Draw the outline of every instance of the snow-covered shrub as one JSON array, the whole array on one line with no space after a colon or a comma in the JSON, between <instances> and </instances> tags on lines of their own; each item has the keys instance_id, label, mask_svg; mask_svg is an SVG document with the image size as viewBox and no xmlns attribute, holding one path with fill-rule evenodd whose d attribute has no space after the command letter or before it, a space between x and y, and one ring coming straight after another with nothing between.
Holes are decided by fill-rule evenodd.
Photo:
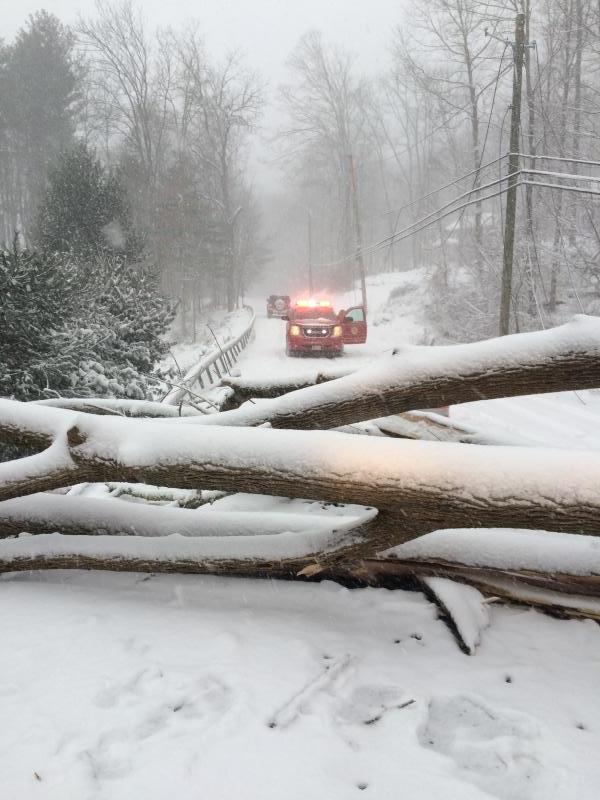
<instances>
[{"instance_id":1,"label":"snow-covered shrub","mask_svg":"<svg viewBox=\"0 0 600 800\"><path fill-rule=\"evenodd\" d=\"M130 263L125 256L102 254L92 261L76 261L71 255L27 253L15 249L0 253L0 394L26 400L59 395L126 397L140 399L148 395L153 367L167 349L165 334L173 316L169 303L160 295L156 272L143 262Z\"/></svg>"}]
</instances>

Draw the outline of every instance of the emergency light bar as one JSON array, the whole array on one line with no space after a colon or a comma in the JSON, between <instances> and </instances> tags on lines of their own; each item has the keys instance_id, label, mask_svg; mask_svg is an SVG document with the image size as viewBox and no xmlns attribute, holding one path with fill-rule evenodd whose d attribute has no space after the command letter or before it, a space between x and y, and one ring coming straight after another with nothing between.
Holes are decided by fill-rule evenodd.
<instances>
[{"instance_id":1,"label":"emergency light bar","mask_svg":"<svg viewBox=\"0 0 600 800\"><path fill-rule=\"evenodd\" d=\"M324 307L331 307L331 302L328 300L323 300L317 301L313 299L304 299L296 301L295 305L301 307L315 307L319 306Z\"/></svg>"}]
</instances>

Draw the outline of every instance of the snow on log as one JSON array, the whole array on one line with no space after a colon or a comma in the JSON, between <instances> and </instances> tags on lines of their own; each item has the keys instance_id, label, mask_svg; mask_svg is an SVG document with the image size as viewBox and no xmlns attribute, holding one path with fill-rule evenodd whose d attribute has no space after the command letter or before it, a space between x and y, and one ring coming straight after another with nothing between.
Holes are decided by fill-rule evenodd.
<instances>
[{"instance_id":1,"label":"snow on log","mask_svg":"<svg viewBox=\"0 0 600 800\"><path fill-rule=\"evenodd\" d=\"M343 526L358 525L365 520L365 516L336 516L314 513L307 514L264 511L216 511L209 504L197 509L177 508L138 503L107 497L88 497L42 493L0 502L0 538L18 535L23 532L38 534L57 532L70 535L163 536L174 534L191 537L212 537L274 535L286 532L299 532L326 533ZM366 518L371 518L375 512L368 512Z\"/></svg>"},{"instance_id":2,"label":"snow on log","mask_svg":"<svg viewBox=\"0 0 600 800\"><path fill-rule=\"evenodd\" d=\"M68 434L71 458L91 480L117 480L187 488L219 489L374 506L397 514L388 547L440 527L514 527L600 534L600 454L538 448L491 447L367 437L356 448L356 439L335 432L213 428L165 425L159 421L140 421L82 415Z\"/></svg>"},{"instance_id":3,"label":"snow on log","mask_svg":"<svg viewBox=\"0 0 600 800\"><path fill-rule=\"evenodd\" d=\"M111 398L60 398L32 401L37 405L101 415L118 415L136 418L158 418L162 417L171 418L199 416L201 412L188 405L180 407L153 401Z\"/></svg>"},{"instance_id":4,"label":"snow on log","mask_svg":"<svg viewBox=\"0 0 600 800\"><path fill-rule=\"evenodd\" d=\"M72 461L64 440L57 439L52 445L42 452L34 455L10 461L0 462L0 501L71 485L87 480L87 473Z\"/></svg>"},{"instance_id":5,"label":"snow on log","mask_svg":"<svg viewBox=\"0 0 600 800\"><path fill-rule=\"evenodd\" d=\"M482 631L488 626L490 621L488 609L483 595L474 587L443 578L433 577L427 577L421 579L425 594L433 600L439 608L448 626L455 637L461 650L468 655L473 655L481 640Z\"/></svg>"},{"instance_id":6,"label":"snow on log","mask_svg":"<svg viewBox=\"0 0 600 800\"><path fill-rule=\"evenodd\" d=\"M561 617L577 617L593 619L600 621L600 597L572 594L566 594L561 592L527 586L510 579L490 576L485 585L480 586L481 590L498 598L518 603L530 605Z\"/></svg>"},{"instance_id":7,"label":"snow on log","mask_svg":"<svg viewBox=\"0 0 600 800\"><path fill-rule=\"evenodd\" d=\"M466 529L442 529L382 553L385 558L397 558L404 561L423 560L459 563L466 566L493 568L506 571L524 569L541 573L564 573L581 576L600 575L600 541L586 536L539 530L509 529Z\"/></svg>"},{"instance_id":8,"label":"snow on log","mask_svg":"<svg viewBox=\"0 0 600 800\"><path fill-rule=\"evenodd\" d=\"M56 436L66 431L73 423L78 415L74 412L53 408L41 407L34 403L29 403L10 400L0 398L0 440L18 444L31 445L43 448L50 446Z\"/></svg>"},{"instance_id":9,"label":"snow on log","mask_svg":"<svg viewBox=\"0 0 600 800\"><path fill-rule=\"evenodd\" d=\"M116 571L166 572L242 575L256 577L293 578L305 567L318 561L325 566L343 563L356 557L371 539L377 540L381 517L372 512L370 517L357 526L356 521L338 517L327 526L275 534L210 536L184 536L177 534L154 537L100 535L92 536L64 535L60 533L21 536L0 540L0 572L40 569L99 569Z\"/></svg>"},{"instance_id":10,"label":"snow on log","mask_svg":"<svg viewBox=\"0 0 600 800\"><path fill-rule=\"evenodd\" d=\"M479 529L438 530L379 554L378 559L366 559L361 566L365 581L376 582L384 578L403 578L417 573L421 576L446 578L466 582L493 593L493 585L497 580L530 589L600 597L600 546L596 538L583 535L537 530L511 529Z\"/></svg>"},{"instance_id":11,"label":"snow on log","mask_svg":"<svg viewBox=\"0 0 600 800\"><path fill-rule=\"evenodd\" d=\"M185 424L186 420L138 420L83 414L0 400L0 417L4 414L13 421L23 412L20 425L31 425L36 434L41 428L39 416L55 411L61 425L50 419L46 428L63 429L65 420L76 422L68 431L68 456L59 437L55 451L58 461L42 455L3 464L0 474L0 500L86 481L125 481L187 489L214 489L359 504L384 509L398 515L388 547L434 529L450 527L513 527L600 534L600 454L536 448L492 447L371 437L363 437L359 448L355 438L331 431L293 431L247 428L220 428Z\"/></svg>"},{"instance_id":12,"label":"snow on log","mask_svg":"<svg viewBox=\"0 0 600 800\"><path fill-rule=\"evenodd\" d=\"M277 398L290 392L327 382L352 374L355 370L343 368L338 369L305 374L283 378L272 376L247 377L243 376L227 376L221 379L221 385L231 389L231 394L224 403L226 408L236 408L244 402L251 399Z\"/></svg>"},{"instance_id":13,"label":"snow on log","mask_svg":"<svg viewBox=\"0 0 600 800\"><path fill-rule=\"evenodd\" d=\"M257 426L268 422L272 427L310 429L335 427L421 408L430 408L484 399L600 387L600 318L579 315L565 325L539 332L516 334L475 343L446 346L404 346L379 359L372 365L344 377L291 392L275 399L260 400L234 410L183 420L181 424L208 425Z\"/></svg>"}]
</instances>

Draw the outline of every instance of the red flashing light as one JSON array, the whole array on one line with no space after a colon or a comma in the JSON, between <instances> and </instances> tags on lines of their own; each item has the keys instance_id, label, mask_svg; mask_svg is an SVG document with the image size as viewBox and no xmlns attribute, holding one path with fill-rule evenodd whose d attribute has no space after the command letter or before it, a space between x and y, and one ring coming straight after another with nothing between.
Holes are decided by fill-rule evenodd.
<instances>
[{"instance_id":1,"label":"red flashing light","mask_svg":"<svg viewBox=\"0 0 600 800\"><path fill-rule=\"evenodd\" d=\"M299 307L318 307L316 306L325 307L331 307L331 302L328 300L323 300L317 301L313 299L302 299L296 301L295 305Z\"/></svg>"}]
</instances>

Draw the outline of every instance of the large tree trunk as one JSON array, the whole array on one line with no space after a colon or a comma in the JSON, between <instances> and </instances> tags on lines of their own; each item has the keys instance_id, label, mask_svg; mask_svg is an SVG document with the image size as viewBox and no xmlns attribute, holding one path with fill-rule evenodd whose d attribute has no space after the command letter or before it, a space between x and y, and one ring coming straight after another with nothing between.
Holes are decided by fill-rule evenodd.
<instances>
[{"instance_id":1,"label":"large tree trunk","mask_svg":"<svg viewBox=\"0 0 600 800\"><path fill-rule=\"evenodd\" d=\"M301 429L332 428L421 408L432 408L475 400L600 387L600 319L581 316L564 326L539 332L519 334L471 344L440 347L407 346L379 359L371 366L321 385L310 386L274 399L230 411L181 419L165 419L160 424L190 426L258 426L268 422L271 427ZM47 446L55 432L62 431L76 418L74 412L45 408L43 416L35 405L0 400L0 439Z\"/></svg>"},{"instance_id":2,"label":"large tree trunk","mask_svg":"<svg viewBox=\"0 0 600 800\"><path fill-rule=\"evenodd\" d=\"M364 437L358 449L355 438L337 432L207 428L160 421L130 420L82 415L68 433L67 442L56 441L57 453L64 452L63 466L56 468L48 451L34 458L36 468L29 479L25 470L15 484L14 471L28 459L2 464L6 479L0 485L1 500L86 480L139 482L157 486L228 490L365 505L388 511L396 518L387 537L388 546L441 527L503 527L536 528L600 534L600 455L593 453L507 447L496 447Z\"/></svg>"},{"instance_id":3,"label":"large tree trunk","mask_svg":"<svg viewBox=\"0 0 600 800\"><path fill-rule=\"evenodd\" d=\"M34 569L84 568L122 571L204 573L259 577L293 578L302 573L307 576L368 556L373 556L389 544L391 527L388 514L376 514L361 525L354 526L346 521L329 530L251 536L159 537L98 535L92 536L44 534L0 541L0 572Z\"/></svg>"},{"instance_id":4,"label":"large tree trunk","mask_svg":"<svg viewBox=\"0 0 600 800\"><path fill-rule=\"evenodd\" d=\"M567 325L541 332L516 334L504 338L463 345L424 347L408 346L396 349L392 355L380 358L371 366L319 386L311 386L263 403L217 414L186 420L181 424L255 426L268 422L272 427L302 429L331 428L420 408L432 408L477 400L576 389L600 387L600 320L590 317L578 317Z\"/></svg>"}]
</instances>

